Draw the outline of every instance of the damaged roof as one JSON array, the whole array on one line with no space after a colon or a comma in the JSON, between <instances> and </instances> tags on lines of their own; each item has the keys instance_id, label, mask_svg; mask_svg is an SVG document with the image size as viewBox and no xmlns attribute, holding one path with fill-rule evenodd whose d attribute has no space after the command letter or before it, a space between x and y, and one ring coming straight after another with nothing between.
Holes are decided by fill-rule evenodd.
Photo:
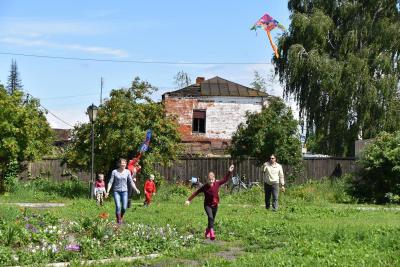
<instances>
[{"instance_id":1,"label":"damaged roof","mask_svg":"<svg viewBox=\"0 0 400 267\"><path fill-rule=\"evenodd\" d=\"M191 96L193 97L206 96L225 96L248 97L265 97L269 96L268 94L227 80L217 76L210 79L202 81L200 84L194 84L178 90L171 92L166 93L163 95L183 97Z\"/></svg>"}]
</instances>

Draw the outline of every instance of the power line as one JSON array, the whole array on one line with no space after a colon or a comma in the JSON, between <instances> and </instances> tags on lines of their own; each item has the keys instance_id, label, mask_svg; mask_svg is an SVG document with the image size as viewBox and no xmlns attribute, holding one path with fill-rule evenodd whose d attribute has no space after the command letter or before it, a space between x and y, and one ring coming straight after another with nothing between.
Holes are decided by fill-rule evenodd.
<instances>
[{"instance_id":1,"label":"power line","mask_svg":"<svg viewBox=\"0 0 400 267\"><path fill-rule=\"evenodd\" d=\"M48 97L41 97L40 100L53 100L58 99L71 98L84 97L88 96L92 96L99 95L96 93L91 93L93 94L89 94L73 95L60 96ZM173 89L174 86L170 85L172 86L153 86L154 88L161 89ZM112 90L107 90L109 91L102 92L107 94L111 93Z\"/></svg>"},{"instance_id":2,"label":"power line","mask_svg":"<svg viewBox=\"0 0 400 267\"><path fill-rule=\"evenodd\" d=\"M69 126L73 128L74 126L62 119L53 113L41 104L40 105L45 111L53 116L60 121Z\"/></svg>"},{"instance_id":3,"label":"power line","mask_svg":"<svg viewBox=\"0 0 400 267\"><path fill-rule=\"evenodd\" d=\"M64 124L69 126L73 128L74 126L62 119L58 116L45 107L39 102L38 102L41 108L42 107L45 111L45 112L50 114L60 121L64 123ZM27 102L30 96L31 97L36 98L30 93L28 93L26 94L26 98L25 102Z\"/></svg>"},{"instance_id":4,"label":"power line","mask_svg":"<svg viewBox=\"0 0 400 267\"><path fill-rule=\"evenodd\" d=\"M88 58L74 57L52 56L46 55L30 54L20 53L4 52L0 52L0 54L5 55L19 56L30 57L40 58L57 59L65 60L88 61L103 62L124 63L147 64L152 64L175 65L272 65L272 63L252 62L190 62L168 61L156 61L134 60L124 60L110 59Z\"/></svg>"}]
</instances>

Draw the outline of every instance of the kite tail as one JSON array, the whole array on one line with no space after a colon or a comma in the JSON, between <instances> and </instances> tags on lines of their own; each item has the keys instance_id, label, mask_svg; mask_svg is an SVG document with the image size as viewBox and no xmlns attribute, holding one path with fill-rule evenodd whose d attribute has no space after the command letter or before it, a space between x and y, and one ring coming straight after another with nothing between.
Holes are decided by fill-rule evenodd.
<instances>
[{"instance_id":1,"label":"kite tail","mask_svg":"<svg viewBox=\"0 0 400 267\"><path fill-rule=\"evenodd\" d=\"M276 58L279 58L279 56L277 48L272 39L270 33L270 31L266 31L268 38L270 42L271 46L274 51Z\"/></svg>"}]
</instances>

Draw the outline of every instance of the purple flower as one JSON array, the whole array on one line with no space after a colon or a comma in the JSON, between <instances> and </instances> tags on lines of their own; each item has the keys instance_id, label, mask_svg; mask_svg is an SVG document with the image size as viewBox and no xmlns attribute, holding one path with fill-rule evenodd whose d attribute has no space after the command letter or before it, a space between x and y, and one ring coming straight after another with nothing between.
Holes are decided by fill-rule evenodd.
<instances>
[{"instance_id":1,"label":"purple flower","mask_svg":"<svg viewBox=\"0 0 400 267\"><path fill-rule=\"evenodd\" d=\"M79 252L81 249L80 245L74 244L70 244L66 246L65 249L69 251L72 251Z\"/></svg>"},{"instance_id":2,"label":"purple flower","mask_svg":"<svg viewBox=\"0 0 400 267\"><path fill-rule=\"evenodd\" d=\"M32 224L26 224L25 227L27 229L34 233L38 233L37 227L36 229Z\"/></svg>"}]
</instances>

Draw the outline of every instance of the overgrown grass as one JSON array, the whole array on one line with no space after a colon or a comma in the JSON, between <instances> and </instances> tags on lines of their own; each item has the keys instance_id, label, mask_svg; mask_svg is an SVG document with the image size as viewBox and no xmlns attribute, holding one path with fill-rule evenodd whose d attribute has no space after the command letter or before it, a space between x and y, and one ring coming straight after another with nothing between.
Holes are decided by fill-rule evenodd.
<instances>
[{"instance_id":1,"label":"overgrown grass","mask_svg":"<svg viewBox=\"0 0 400 267\"><path fill-rule=\"evenodd\" d=\"M40 178L33 179L26 182L20 182L15 189L13 193L6 193L0 196L0 201L7 202L46 202L67 201L70 199L84 198L88 198L89 192L89 183L76 179L67 180L60 182L56 182L50 179L46 178L42 178L38 177Z\"/></svg>"},{"instance_id":2,"label":"overgrown grass","mask_svg":"<svg viewBox=\"0 0 400 267\"><path fill-rule=\"evenodd\" d=\"M186 266L196 263L208 266L400 266L400 219L400 211L396 209L382 209L360 210L357 204L345 204L353 201L344 191L346 185L341 181L324 181L320 182L310 182L304 185L288 187L287 192L280 194L280 209L277 213L263 209L263 191L257 188L232 195L221 192L221 201L216 221L217 242L211 243L201 241L206 222L201 196L197 197L189 208L182 205L192 190L183 186L161 185L152 205L147 208L141 206L141 200L137 200L135 205L127 212L126 223L142 224L154 227L164 227L168 224L182 235L193 235L197 241L171 249L165 244L157 248L153 244L161 241L149 240L144 243L135 241L135 237L129 237L129 230L123 240L134 248L138 247L145 251L156 251L161 254L160 258L145 262L151 266ZM110 214L110 221L113 221L114 205L110 198L104 207L97 207L94 202L83 198L79 198L68 202L66 207L48 210L55 218L75 221L94 220L103 212ZM0 209L0 217L5 224L12 224L21 213L16 207L9 207L2 205ZM76 252L71 259L87 259L101 257L86 246L86 253ZM240 248L240 253L232 257L224 257L223 253L233 247ZM121 266L144 265L145 261L140 260L130 264L114 263L101 266ZM103 255L109 255L112 246L105 244L96 248L104 251ZM122 248L115 256L126 256L127 250ZM0 245L2 251L9 252L8 246ZM82 231L82 236L94 232ZM42 214L48 211L34 211Z\"/></svg>"}]
</instances>

